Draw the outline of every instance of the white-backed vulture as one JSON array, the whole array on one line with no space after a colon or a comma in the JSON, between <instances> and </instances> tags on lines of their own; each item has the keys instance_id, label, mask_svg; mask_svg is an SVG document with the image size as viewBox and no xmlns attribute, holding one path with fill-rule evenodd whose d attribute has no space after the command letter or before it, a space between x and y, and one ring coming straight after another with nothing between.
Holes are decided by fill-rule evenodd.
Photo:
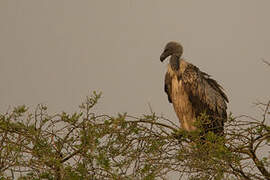
<instances>
[{"instance_id":1,"label":"white-backed vulture","mask_svg":"<svg viewBox=\"0 0 270 180\"><path fill-rule=\"evenodd\" d=\"M165 76L165 84L164 89L167 94L169 102L173 104L174 109L179 119L182 128L187 131L193 131L197 129L194 124L198 116L205 112L209 119L209 123L201 122L204 132L212 131L217 134L223 134L224 124L227 118L227 114L226 112L228 99L221 86L213 79L206 73L202 72L199 68L181 58L183 52L183 48L179 43L175 42L169 42L165 47L163 52L160 57L161 63L169 56L171 56L170 59L167 72Z\"/></svg>"}]
</instances>

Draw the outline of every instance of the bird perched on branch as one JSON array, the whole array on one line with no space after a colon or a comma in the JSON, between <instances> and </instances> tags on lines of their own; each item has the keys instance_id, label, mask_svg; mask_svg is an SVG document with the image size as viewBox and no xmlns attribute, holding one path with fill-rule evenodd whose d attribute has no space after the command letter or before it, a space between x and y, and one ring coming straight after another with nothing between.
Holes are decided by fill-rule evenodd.
<instances>
[{"instance_id":1,"label":"bird perched on branch","mask_svg":"<svg viewBox=\"0 0 270 180\"><path fill-rule=\"evenodd\" d=\"M203 72L197 67L181 58L183 52L183 48L180 43L174 42L169 42L165 47L163 52L160 57L162 63L169 55L170 58L167 72L165 76L165 84L164 89L167 94L169 102L173 104L174 109L179 119L182 128L187 131L193 131L197 129L197 126L195 124L196 119L198 120L202 113L206 114L208 122L200 122L202 125L202 129L205 132L211 131L217 134L223 134L224 127L224 123L228 117L226 112L228 99L221 86L213 79L207 73Z\"/></svg>"}]
</instances>

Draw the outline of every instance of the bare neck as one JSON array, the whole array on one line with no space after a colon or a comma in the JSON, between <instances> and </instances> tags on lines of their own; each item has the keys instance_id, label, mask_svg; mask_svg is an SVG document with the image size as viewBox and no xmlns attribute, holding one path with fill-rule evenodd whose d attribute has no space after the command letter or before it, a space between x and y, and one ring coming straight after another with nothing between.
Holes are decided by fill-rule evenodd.
<instances>
[{"instance_id":1,"label":"bare neck","mask_svg":"<svg viewBox=\"0 0 270 180\"><path fill-rule=\"evenodd\" d=\"M170 62L170 64L172 68L172 70L177 71L179 70L180 66L180 55L176 54L172 54L174 55L171 55Z\"/></svg>"}]
</instances>

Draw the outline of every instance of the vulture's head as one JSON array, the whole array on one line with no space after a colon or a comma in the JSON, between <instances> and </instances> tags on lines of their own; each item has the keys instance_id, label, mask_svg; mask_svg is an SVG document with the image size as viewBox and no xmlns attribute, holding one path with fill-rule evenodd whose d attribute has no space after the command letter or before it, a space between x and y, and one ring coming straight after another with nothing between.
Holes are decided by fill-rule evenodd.
<instances>
[{"instance_id":1,"label":"vulture's head","mask_svg":"<svg viewBox=\"0 0 270 180\"><path fill-rule=\"evenodd\" d=\"M167 44L164 49L164 50L160 57L160 61L163 62L168 56L173 55L177 55L177 56L181 57L182 53L183 53L183 49L182 45L176 42L172 42L174 41L167 43Z\"/></svg>"}]
</instances>

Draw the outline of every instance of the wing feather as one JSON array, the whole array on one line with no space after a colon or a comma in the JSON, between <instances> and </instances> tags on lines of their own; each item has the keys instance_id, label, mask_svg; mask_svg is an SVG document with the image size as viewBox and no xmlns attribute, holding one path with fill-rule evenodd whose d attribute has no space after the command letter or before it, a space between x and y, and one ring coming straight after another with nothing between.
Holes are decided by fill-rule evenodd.
<instances>
[{"instance_id":1,"label":"wing feather","mask_svg":"<svg viewBox=\"0 0 270 180\"><path fill-rule=\"evenodd\" d=\"M223 88L213 79L209 75L205 73L200 71L197 67L189 63L182 75L182 78L184 85L185 90L189 93L189 98L195 110L196 116L200 115L200 113L205 112L209 115L212 116L211 119L214 127L218 126L222 126L220 130L223 131L223 125L227 118L227 114L226 111L227 107L226 102L228 102L228 99L226 95L223 91Z\"/></svg>"},{"instance_id":2,"label":"wing feather","mask_svg":"<svg viewBox=\"0 0 270 180\"><path fill-rule=\"evenodd\" d=\"M165 76L165 79L164 90L166 93L168 97L168 100L171 104L172 102L171 94L172 92L172 83L171 85L172 81L170 74L167 72Z\"/></svg>"}]
</instances>

